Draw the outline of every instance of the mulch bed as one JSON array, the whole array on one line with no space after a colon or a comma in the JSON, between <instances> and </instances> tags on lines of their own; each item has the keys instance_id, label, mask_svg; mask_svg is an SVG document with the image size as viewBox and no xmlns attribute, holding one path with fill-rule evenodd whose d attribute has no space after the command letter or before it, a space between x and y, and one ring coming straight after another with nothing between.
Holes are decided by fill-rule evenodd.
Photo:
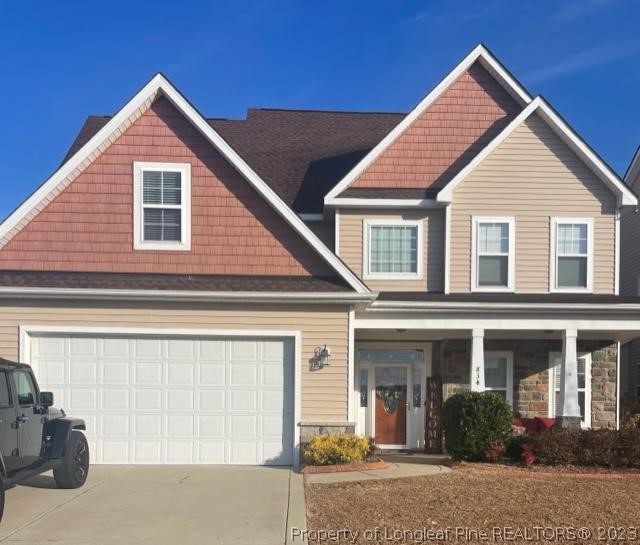
<instances>
[{"instance_id":1,"label":"mulch bed","mask_svg":"<svg viewBox=\"0 0 640 545\"><path fill-rule=\"evenodd\" d=\"M572 476L582 478L640 478L640 470L632 468L614 468L590 466L559 465L553 466L534 464L529 466L513 463L475 463L455 462L449 467L461 469L475 469L482 471L498 473L500 472L504 473L523 474L534 477L541 477Z\"/></svg>"},{"instance_id":2,"label":"mulch bed","mask_svg":"<svg viewBox=\"0 0 640 545\"><path fill-rule=\"evenodd\" d=\"M345 536L330 543L419 543L420 530L443 531L447 528L461 528L465 531L489 532L489 540L474 534L444 539L424 539L423 543L484 542L548 543L552 542L603 543L598 537L598 528L640 528L640 479L612 479L595 476L556 473L550 478L540 478L535 471L507 468L503 471L466 464L458 466L451 472L433 476L326 484L306 483L308 530L348 530L359 533L355 541ZM536 528L570 528L590 528L591 537L574 540L560 539L537 539ZM505 527L529 531L529 539L510 540L495 537L493 532ZM626 530L626 542L632 541L632 531ZM376 528L387 531L377 535L370 533ZM321 543L311 538L310 545Z\"/></svg>"},{"instance_id":3,"label":"mulch bed","mask_svg":"<svg viewBox=\"0 0 640 545\"><path fill-rule=\"evenodd\" d=\"M385 469L390 465L381 459L372 461L347 464L343 464L320 466L303 465L299 470L300 473L305 474L331 473L365 471L381 469Z\"/></svg>"}]
</instances>

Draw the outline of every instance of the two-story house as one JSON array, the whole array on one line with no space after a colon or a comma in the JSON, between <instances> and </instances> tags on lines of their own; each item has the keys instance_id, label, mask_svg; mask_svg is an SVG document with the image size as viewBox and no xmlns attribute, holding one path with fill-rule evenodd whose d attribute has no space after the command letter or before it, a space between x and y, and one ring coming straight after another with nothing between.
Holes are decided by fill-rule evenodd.
<instances>
[{"instance_id":1,"label":"two-story house","mask_svg":"<svg viewBox=\"0 0 640 545\"><path fill-rule=\"evenodd\" d=\"M105 463L198 463L293 464L301 443L314 434L337 429L371 435L382 448L436 448L441 400L463 388L498 392L524 417L557 417L564 426L616 427L619 411L619 345L640 334L640 298L619 296L620 213L637 206L637 197L542 97L532 97L486 48L478 45L409 114L252 109L244 120L206 119L163 75L157 75L114 115L88 118L59 169L0 225L0 355L33 364L43 385L56 393L58 403L84 418L95 461Z\"/></svg>"}]
</instances>

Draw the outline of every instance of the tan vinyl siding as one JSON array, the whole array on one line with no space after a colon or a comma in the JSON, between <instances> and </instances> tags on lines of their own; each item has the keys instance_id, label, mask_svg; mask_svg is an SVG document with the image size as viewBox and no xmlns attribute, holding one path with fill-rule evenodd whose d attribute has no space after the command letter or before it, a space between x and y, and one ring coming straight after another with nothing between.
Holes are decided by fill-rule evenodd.
<instances>
[{"instance_id":1,"label":"tan vinyl siding","mask_svg":"<svg viewBox=\"0 0 640 545\"><path fill-rule=\"evenodd\" d=\"M339 224L339 255L345 262L358 276L363 277L363 246L364 224L365 220L423 220L423 278L415 280L365 280L366 285L373 291L430 291L439 292L443 291L444 281L444 210L386 211L355 209L351 210L341 210L337 216Z\"/></svg>"},{"instance_id":2,"label":"tan vinyl siding","mask_svg":"<svg viewBox=\"0 0 640 545\"><path fill-rule=\"evenodd\" d=\"M348 310L346 306L240 305L152 304L138 305L121 303L71 302L44 301L36 302L4 301L0 310L0 357L16 360L19 356L19 325L32 325L94 327L241 330L267 330L300 331L302 340L301 355L301 387L302 420L323 421L345 421L347 417L347 372ZM331 365L318 371L309 371L309 364L314 348L326 345L331 348Z\"/></svg>"},{"instance_id":3,"label":"tan vinyl siding","mask_svg":"<svg viewBox=\"0 0 640 545\"><path fill-rule=\"evenodd\" d=\"M614 293L615 275L615 196L538 116L534 115L518 128L463 181L454 192L451 214L451 292L469 292L471 285L471 232L473 216L513 216L515 220L515 288L517 292L548 292L550 268L550 225L552 217L593 218L594 234L593 292L598 293Z\"/></svg>"}]
</instances>

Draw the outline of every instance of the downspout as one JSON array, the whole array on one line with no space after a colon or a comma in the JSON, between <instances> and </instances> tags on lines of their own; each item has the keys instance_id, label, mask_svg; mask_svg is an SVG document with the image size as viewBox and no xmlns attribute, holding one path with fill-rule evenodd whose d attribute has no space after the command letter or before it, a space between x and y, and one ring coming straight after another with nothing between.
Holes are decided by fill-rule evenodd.
<instances>
[{"instance_id":1,"label":"downspout","mask_svg":"<svg viewBox=\"0 0 640 545\"><path fill-rule=\"evenodd\" d=\"M621 368L621 354L620 352L621 348L621 344L619 340L617 343L616 376L616 429L619 430L620 428L620 400L621 394L620 390L621 386L620 372Z\"/></svg>"}]
</instances>

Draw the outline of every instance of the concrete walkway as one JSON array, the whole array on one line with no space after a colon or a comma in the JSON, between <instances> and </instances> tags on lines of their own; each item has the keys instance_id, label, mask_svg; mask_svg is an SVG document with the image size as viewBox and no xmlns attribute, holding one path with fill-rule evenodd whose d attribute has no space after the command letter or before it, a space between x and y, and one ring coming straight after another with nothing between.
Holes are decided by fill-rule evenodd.
<instances>
[{"instance_id":1,"label":"concrete walkway","mask_svg":"<svg viewBox=\"0 0 640 545\"><path fill-rule=\"evenodd\" d=\"M310 483L333 483L354 481L375 480L435 475L438 475L450 472L450 468L444 465L428 463L416 460L414 461L390 462L389 467L386 469L365 471L311 474L305 475L305 482Z\"/></svg>"},{"instance_id":2,"label":"concrete walkway","mask_svg":"<svg viewBox=\"0 0 640 545\"><path fill-rule=\"evenodd\" d=\"M79 490L61 490L56 487L52 477L46 474L33 478L26 483L7 490L4 518L0 524L0 544L33 545L162 545L221 544L282 545L287 541L290 527L306 529L303 482L302 477L285 468L219 466L92 466L86 485Z\"/></svg>"}]
</instances>

